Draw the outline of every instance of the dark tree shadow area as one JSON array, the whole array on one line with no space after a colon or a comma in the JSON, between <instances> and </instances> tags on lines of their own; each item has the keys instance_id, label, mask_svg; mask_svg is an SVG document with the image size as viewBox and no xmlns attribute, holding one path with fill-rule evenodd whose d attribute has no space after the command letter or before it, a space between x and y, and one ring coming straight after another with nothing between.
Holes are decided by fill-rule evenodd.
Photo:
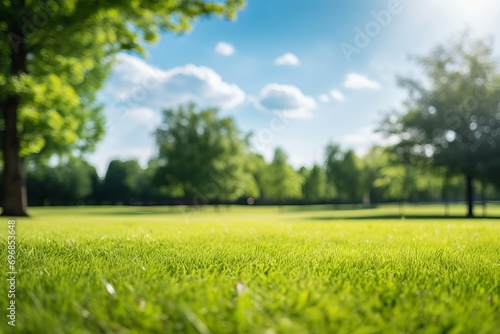
<instances>
[{"instance_id":1,"label":"dark tree shadow area","mask_svg":"<svg viewBox=\"0 0 500 334\"><path fill-rule=\"evenodd\" d=\"M401 219L410 220L471 220L469 219L478 220L500 220L500 216L487 216L485 217L479 216L471 218L463 215L451 215L447 216L441 215L417 215L413 214L407 215L402 215L394 214L392 215L382 215L360 216L346 216L338 215L340 216L311 217L308 219L313 220L323 221L336 220L403 220Z\"/></svg>"},{"instance_id":2,"label":"dark tree shadow area","mask_svg":"<svg viewBox=\"0 0 500 334\"><path fill-rule=\"evenodd\" d=\"M108 211L110 212L104 211L96 211L85 213L85 215L106 216L134 216L155 215L170 215L177 214L185 212L185 210L183 211L148 211L144 210L146 211Z\"/></svg>"},{"instance_id":3,"label":"dark tree shadow area","mask_svg":"<svg viewBox=\"0 0 500 334\"><path fill-rule=\"evenodd\" d=\"M375 209L379 207L379 205L353 204L333 204L329 205L321 204L315 204L311 205L306 205L286 206L286 211L292 212L297 211L323 211L327 210L342 211L354 211L371 210Z\"/></svg>"}]
</instances>

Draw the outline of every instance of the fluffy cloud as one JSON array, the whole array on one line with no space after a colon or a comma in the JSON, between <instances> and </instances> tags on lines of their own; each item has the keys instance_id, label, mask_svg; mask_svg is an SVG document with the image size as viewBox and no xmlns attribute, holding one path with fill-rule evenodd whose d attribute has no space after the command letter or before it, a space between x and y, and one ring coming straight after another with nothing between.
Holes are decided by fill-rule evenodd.
<instances>
[{"instance_id":1,"label":"fluffy cloud","mask_svg":"<svg viewBox=\"0 0 500 334\"><path fill-rule=\"evenodd\" d=\"M342 93L338 90L335 89L330 92L330 95L334 100L339 101L341 102L345 100L345 97L343 93Z\"/></svg>"},{"instance_id":2,"label":"fluffy cloud","mask_svg":"<svg viewBox=\"0 0 500 334\"><path fill-rule=\"evenodd\" d=\"M358 149L366 148L372 145L377 143L381 143L384 137L379 133L375 132L373 126L368 126L359 129L352 133L346 135L342 137L341 141L345 146L350 147L354 147Z\"/></svg>"},{"instance_id":3,"label":"fluffy cloud","mask_svg":"<svg viewBox=\"0 0 500 334\"><path fill-rule=\"evenodd\" d=\"M323 103L328 103L332 101L333 98L333 100L341 102L345 100L345 97L343 93L338 90L334 89L327 94L322 94L318 96L318 100Z\"/></svg>"},{"instance_id":4,"label":"fluffy cloud","mask_svg":"<svg viewBox=\"0 0 500 334\"><path fill-rule=\"evenodd\" d=\"M292 118L308 118L312 116L312 112L317 106L315 99L312 97L304 95L298 87L291 85L285 85L273 83L265 86L261 91L260 94L255 102L257 108L266 112L277 113L285 117Z\"/></svg>"},{"instance_id":5,"label":"fluffy cloud","mask_svg":"<svg viewBox=\"0 0 500 334\"><path fill-rule=\"evenodd\" d=\"M218 42L215 48L215 51L220 54L224 56L231 56L235 53L235 49L233 45L225 42L220 41L222 42Z\"/></svg>"},{"instance_id":6,"label":"fluffy cloud","mask_svg":"<svg viewBox=\"0 0 500 334\"><path fill-rule=\"evenodd\" d=\"M114 68L110 79L104 89L104 94L115 101L115 107L122 109L135 109L141 107L146 107L156 110L168 107L173 107L190 102L203 106L213 106L225 109L232 108L244 102L245 94L237 85L225 82L218 73L209 67L192 65L191 64L167 70L156 68L133 56L122 54L119 57L119 62Z\"/></svg>"},{"instance_id":7,"label":"fluffy cloud","mask_svg":"<svg viewBox=\"0 0 500 334\"><path fill-rule=\"evenodd\" d=\"M109 109L106 110L106 134L104 138L97 146L96 151L89 156L89 160L96 168L100 176L104 177L107 168L110 161L114 159L120 159L124 160L133 159L137 159L142 166L146 166L147 162L157 151L157 147L155 143L154 133L156 128L161 124L161 115L158 111L147 108L141 107L121 113L117 113Z\"/></svg>"},{"instance_id":8,"label":"fluffy cloud","mask_svg":"<svg viewBox=\"0 0 500 334\"><path fill-rule=\"evenodd\" d=\"M292 53L285 53L285 54L279 57L275 60L275 64L281 66L298 66L300 63L300 61L298 57Z\"/></svg>"},{"instance_id":9,"label":"fluffy cloud","mask_svg":"<svg viewBox=\"0 0 500 334\"><path fill-rule=\"evenodd\" d=\"M115 158L128 159L138 159L143 167L148 160L157 150L153 133L161 122L162 118L160 111L165 108L175 107L192 101L201 106L211 106L227 109L237 106L245 101L245 94L237 85L226 82L211 68L200 66L188 65L167 70L163 70L152 66L140 59L126 54L120 54L111 74L99 96L101 102L107 105L105 109L107 128L105 139L97 145L97 149L90 157L90 161L95 165L100 175L103 176L111 159Z\"/></svg>"},{"instance_id":10,"label":"fluffy cloud","mask_svg":"<svg viewBox=\"0 0 500 334\"><path fill-rule=\"evenodd\" d=\"M355 131L342 137L340 141L342 146L352 148L356 151L357 154L361 156L367 153L372 146L377 145L394 145L398 141L396 137L391 137L387 138L383 135L375 130L375 126L367 126L358 129Z\"/></svg>"},{"instance_id":11,"label":"fluffy cloud","mask_svg":"<svg viewBox=\"0 0 500 334\"><path fill-rule=\"evenodd\" d=\"M322 94L318 96L318 100L323 103L329 103L330 101L331 100L329 95L325 94Z\"/></svg>"},{"instance_id":12,"label":"fluffy cloud","mask_svg":"<svg viewBox=\"0 0 500 334\"><path fill-rule=\"evenodd\" d=\"M356 73L349 73L346 77L344 82L344 86L347 88L352 89L370 89L377 90L381 88L381 86L378 82L374 81L363 75Z\"/></svg>"},{"instance_id":13,"label":"fluffy cloud","mask_svg":"<svg viewBox=\"0 0 500 334\"><path fill-rule=\"evenodd\" d=\"M161 121L161 117L160 113L148 108L144 108L140 107L141 108L131 109L127 116L128 116L138 125L144 125L147 131L151 132L155 130L157 126Z\"/></svg>"}]
</instances>

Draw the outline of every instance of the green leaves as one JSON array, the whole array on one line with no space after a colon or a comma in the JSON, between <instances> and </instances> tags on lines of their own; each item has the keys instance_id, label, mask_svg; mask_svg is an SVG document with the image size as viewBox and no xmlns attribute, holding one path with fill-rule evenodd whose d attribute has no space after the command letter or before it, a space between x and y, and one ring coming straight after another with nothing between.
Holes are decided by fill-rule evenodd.
<instances>
[{"instance_id":1,"label":"green leaves","mask_svg":"<svg viewBox=\"0 0 500 334\"><path fill-rule=\"evenodd\" d=\"M143 44L156 41L162 29L177 32L188 30L196 17L215 14L232 17L244 1L238 0L209 2L193 0L179 1L107 1L103 2L74 0L57 1L51 0L42 2L30 2L7 1L0 2L0 29L2 33L0 40L0 102L8 95L21 97L18 126L22 140L21 155L41 154L50 155L56 152L91 149L103 134L104 122L99 106L95 104L95 96L108 74L115 54L121 50L133 50L144 54ZM11 73L10 68L13 62L11 50L14 46L8 38L15 35L17 43L25 47L26 53L20 56L27 62L24 73Z\"/></svg>"},{"instance_id":2,"label":"green leaves","mask_svg":"<svg viewBox=\"0 0 500 334\"><path fill-rule=\"evenodd\" d=\"M142 184L146 182L146 186L150 186L148 180L144 180L145 176L142 169L135 160L126 161L114 160L110 162L110 163L104 179L102 190L103 201L113 204L128 204L141 201L140 196L143 195L146 189L142 189Z\"/></svg>"},{"instance_id":3,"label":"green leaves","mask_svg":"<svg viewBox=\"0 0 500 334\"><path fill-rule=\"evenodd\" d=\"M64 151L71 147L79 137L77 130L85 109L81 108L80 99L73 88L65 84L60 77L54 74L38 78L32 75L25 75L13 82L13 91L22 97L22 102L20 106L18 130L22 139L21 144L21 155L26 156L47 150L56 151Z\"/></svg>"},{"instance_id":4,"label":"green leaves","mask_svg":"<svg viewBox=\"0 0 500 334\"><path fill-rule=\"evenodd\" d=\"M352 202L359 202L362 198L363 194L361 161L357 156L354 151L350 150L343 152L339 146L331 143L326 150L326 171L327 179L331 186L333 186L336 193L336 199L338 200Z\"/></svg>"},{"instance_id":5,"label":"green leaves","mask_svg":"<svg viewBox=\"0 0 500 334\"><path fill-rule=\"evenodd\" d=\"M318 165L314 165L310 172L305 179L302 189L303 194L304 198L307 202L313 202L326 199L326 174L324 170Z\"/></svg>"},{"instance_id":6,"label":"green leaves","mask_svg":"<svg viewBox=\"0 0 500 334\"><path fill-rule=\"evenodd\" d=\"M164 115L164 124L157 129L156 140L159 147L159 157L161 165L157 172L157 180L176 194L192 199L196 198L204 202L214 198L226 200L234 200L244 195L247 178L243 168L244 155L246 148L246 142L231 118L219 118L215 109L205 109L197 111L194 103L186 106L182 106L175 110L165 110ZM181 194L176 193L182 188Z\"/></svg>"},{"instance_id":7,"label":"green leaves","mask_svg":"<svg viewBox=\"0 0 500 334\"><path fill-rule=\"evenodd\" d=\"M84 200L95 191L93 183L97 180L97 175L95 169L83 160L73 158L60 163L56 166L50 167L45 164L33 162L29 164L27 169L28 177L28 186L30 194L30 202L37 205L51 205L76 204Z\"/></svg>"},{"instance_id":8,"label":"green leaves","mask_svg":"<svg viewBox=\"0 0 500 334\"><path fill-rule=\"evenodd\" d=\"M266 166L261 177L262 181L261 187L265 199L280 202L288 200L297 200L302 198L302 185L304 181L303 177L292 168L288 163L288 158L285 152L278 147L275 151L273 160L270 164Z\"/></svg>"},{"instance_id":9,"label":"green leaves","mask_svg":"<svg viewBox=\"0 0 500 334\"><path fill-rule=\"evenodd\" d=\"M391 116L384 122L383 127L386 133L400 137L399 151L412 156L416 159L429 160L436 166L452 166L463 173L476 174L478 163L485 159L490 159L500 153L500 122L497 118L500 88L499 73L496 65L497 61L488 42L480 40L473 40L466 33L457 40L436 48L429 56L417 58L417 62L421 67L428 80L426 84L410 78L400 79L401 86L407 89L410 94L406 102L407 110L403 114ZM450 133L455 134L451 138Z\"/></svg>"},{"instance_id":10,"label":"green leaves","mask_svg":"<svg viewBox=\"0 0 500 334\"><path fill-rule=\"evenodd\" d=\"M95 102L97 93L107 76L115 56L119 51L128 50L144 53L143 43L155 40L161 30L186 31L196 17L203 15L223 14L229 17L243 1L229 0L225 3L192 0L178 1L139 0L127 1L64 0L32 1L14 1L0 1L0 96L0 113L3 119L0 124L4 163L4 196L3 213L16 216L26 216L26 192L24 188L22 158L36 155L38 159L47 159L55 153L59 155L92 149L97 141L102 137L104 129L101 109Z\"/></svg>"},{"instance_id":11,"label":"green leaves","mask_svg":"<svg viewBox=\"0 0 500 334\"><path fill-rule=\"evenodd\" d=\"M463 174L469 181L478 177L497 183L495 168L500 165L500 118L499 114L500 76L497 57L493 53L490 40L473 40L467 32L457 39L437 47L427 56L415 59L425 75L425 82L410 78L400 78L400 85L409 92L405 105L406 109L402 113L389 115L380 127L387 135L395 137L399 140L394 147L395 151L410 168L431 166L436 167L445 167L450 174ZM469 215L473 215L473 191L472 182L467 182L469 186L466 195L469 206Z\"/></svg>"}]
</instances>

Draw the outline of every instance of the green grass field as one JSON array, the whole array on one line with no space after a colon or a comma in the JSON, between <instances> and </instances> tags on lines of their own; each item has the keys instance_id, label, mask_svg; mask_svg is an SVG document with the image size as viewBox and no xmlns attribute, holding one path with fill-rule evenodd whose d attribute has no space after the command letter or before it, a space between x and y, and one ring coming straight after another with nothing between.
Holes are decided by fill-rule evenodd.
<instances>
[{"instance_id":1,"label":"green grass field","mask_svg":"<svg viewBox=\"0 0 500 334\"><path fill-rule=\"evenodd\" d=\"M17 220L17 236L16 329L9 327L3 314L0 332L41 333L428 333L500 333L500 219L437 218L445 212L442 206L410 206L405 208L406 219L400 219L396 205L377 208L352 210L345 208L320 207L303 209L294 208L220 207L188 212L183 208L115 207L31 208L32 218ZM8 272L6 242L7 218L3 218L1 253L4 272ZM7 315L7 282L0 306ZM451 207L451 214L462 215L466 209L463 205ZM488 208L488 214L500 216L499 206Z\"/></svg>"}]
</instances>

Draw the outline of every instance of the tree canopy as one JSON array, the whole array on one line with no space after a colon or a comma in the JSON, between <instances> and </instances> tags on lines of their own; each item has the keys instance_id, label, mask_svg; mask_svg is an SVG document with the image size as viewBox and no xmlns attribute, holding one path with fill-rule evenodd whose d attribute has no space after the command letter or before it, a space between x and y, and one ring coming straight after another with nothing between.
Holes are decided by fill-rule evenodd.
<instances>
[{"instance_id":1,"label":"tree canopy","mask_svg":"<svg viewBox=\"0 0 500 334\"><path fill-rule=\"evenodd\" d=\"M343 152L339 145L331 144L326 147L326 159L325 163L326 167L326 172L328 183L334 188L337 200L354 202L359 200L363 197L362 188L362 171L359 160L354 151L350 150Z\"/></svg>"},{"instance_id":2,"label":"tree canopy","mask_svg":"<svg viewBox=\"0 0 500 334\"><path fill-rule=\"evenodd\" d=\"M390 115L381 126L387 135L397 136L399 143L394 147L397 153L411 158L413 162L424 161L435 167L445 166L451 174L463 174L467 187L468 215L473 217L473 180L486 173L494 174L492 166L499 166L500 152L500 73L498 69L498 59L494 56L490 41L471 39L466 32L457 39L436 47L429 55L416 58L417 64L422 68L425 80L407 77L400 78L400 85L409 92L403 113Z\"/></svg>"},{"instance_id":3,"label":"tree canopy","mask_svg":"<svg viewBox=\"0 0 500 334\"><path fill-rule=\"evenodd\" d=\"M157 129L156 138L159 149L159 161L160 165L156 173L158 182L165 185L171 193L193 200L204 201L216 198L228 200L235 199L245 194L245 182L248 178L244 169L244 154L247 146L246 139L239 131L231 118L225 117L219 117L217 109L208 109L196 110L194 103L186 106L181 106L176 110L169 109L164 111L164 124Z\"/></svg>"},{"instance_id":4,"label":"tree canopy","mask_svg":"<svg viewBox=\"0 0 500 334\"><path fill-rule=\"evenodd\" d=\"M267 167L264 174L262 176L264 193L267 199L277 201L281 201L294 199L296 200L301 198L302 191L303 177L294 170L288 163L288 157L284 150L280 148L275 149L273 160Z\"/></svg>"},{"instance_id":5,"label":"tree canopy","mask_svg":"<svg viewBox=\"0 0 500 334\"><path fill-rule=\"evenodd\" d=\"M175 1L107 1L59 0L37 1L14 0L0 2L0 101L0 106L4 168L3 215L26 215L26 195L23 178L23 158L35 154L41 157L77 150L91 150L103 135L103 118L95 98L98 91L108 74L116 53L122 50L131 50L144 53L143 44L157 40L161 31L183 32L189 29L192 21L198 17L214 14L232 18L244 0L210 1L193 0Z\"/></svg>"},{"instance_id":6,"label":"tree canopy","mask_svg":"<svg viewBox=\"0 0 500 334\"><path fill-rule=\"evenodd\" d=\"M323 169L319 165L314 165L305 178L302 188L304 200L307 202L315 202L323 200L326 198L326 175Z\"/></svg>"}]
</instances>

